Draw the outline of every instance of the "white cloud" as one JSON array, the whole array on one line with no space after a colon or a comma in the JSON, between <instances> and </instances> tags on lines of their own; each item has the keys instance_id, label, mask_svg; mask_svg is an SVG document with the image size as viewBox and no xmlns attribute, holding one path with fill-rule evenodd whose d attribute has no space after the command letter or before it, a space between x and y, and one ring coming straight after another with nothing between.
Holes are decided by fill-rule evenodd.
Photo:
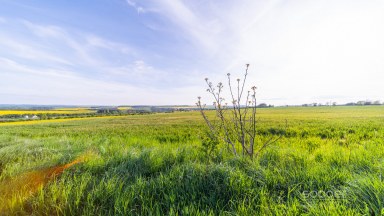
<instances>
[{"instance_id":1,"label":"white cloud","mask_svg":"<svg viewBox=\"0 0 384 216\"><path fill-rule=\"evenodd\" d=\"M40 68L33 68L29 66L22 65L9 59L0 58L0 71L8 71L3 73L0 82L0 92L9 96L3 99L2 103L20 103L16 100L23 98L23 103L41 103L42 99L48 104L132 104L130 103L141 104L148 103L146 99L156 96L157 92L148 88L145 90L126 84L122 84L117 82L109 82L91 79L78 76L76 72L66 71L62 71ZM20 88L20 85L13 85L18 82L24 87ZM102 102L99 101L102 97Z\"/></svg>"},{"instance_id":2,"label":"white cloud","mask_svg":"<svg viewBox=\"0 0 384 216\"><path fill-rule=\"evenodd\" d=\"M47 52L43 50L43 47L37 47L32 44L32 43L24 41L17 39L17 40L12 37L6 36L4 36L0 34L0 45L2 48L4 53L5 52L12 53L13 55L26 59L31 59L41 61L52 62L60 64L68 65L72 65L72 63L66 59L55 55L55 54Z\"/></svg>"},{"instance_id":3,"label":"white cloud","mask_svg":"<svg viewBox=\"0 0 384 216\"><path fill-rule=\"evenodd\" d=\"M98 48L102 48L114 51L124 53L122 54L136 55L138 55L137 54L136 50L130 47L129 47L125 44L115 42L107 40L103 38L99 37L95 35L88 35L86 36L85 36L87 43L90 46Z\"/></svg>"},{"instance_id":4,"label":"white cloud","mask_svg":"<svg viewBox=\"0 0 384 216\"><path fill-rule=\"evenodd\" d=\"M219 23L214 20L207 20L203 15L196 13L199 11L194 11L190 9L189 5L180 0L173 0L155 1L149 0L151 1L145 1L146 6L145 8L150 8L152 9L144 9L145 11L154 13L160 16L167 18L167 20L177 27L177 29L170 30L172 27L167 28L174 34L177 34L184 37L196 46L202 47L200 50L205 52L211 54L216 50L218 46L217 41L215 41L216 37L219 32L220 28ZM158 30L160 27L149 23L147 26L153 30ZM130 0L127 0L127 2L130 6L137 7L136 3Z\"/></svg>"},{"instance_id":5,"label":"white cloud","mask_svg":"<svg viewBox=\"0 0 384 216\"><path fill-rule=\"evenodd\" d=\"M216 59L221 59L216 64L221 65L224 70L218 69L218 73L210 74L216 76L227 72L240 71L245 63L251 63L251 73L249 81L256 82L259 88L259 97L263 100L270 100L267 98L280 98L273 103L281 104L302 103L320 100L346 100L353 97L367 97L380 99L378 92L384 92L384 86L380 84L384 77L384 63L379 59L384 59L384 28L383 2L375 1L370 2L354 1L314 1L282 2L278 1L262 4L260 2L242 1L248 8L235 5L236 9L223 10L222 14L228 14L226 19L220 24L229 28L230 32L226 29L214 40L221 44L231 44L222 48L223 54L217 53ZM329 99L320 99L326 95Z\"/></svg>"},{"instance_id":6,"label":"white cloud","mask_svg":"<svg viewBox=\"0 0 384 216\"><path fill-rule=\"evenodd\" d=\"M52 43L57 44L54 46L62 56L65 52L67 56L71 56L70 61L77 65L81 65L91 67L105 67L115 63L111 60L115 55L120 56L119 58L129 59L139 55L136 49L122 43L112 41L90 33L82 32L71 32L61 27L53 25L46 25L38 24L23 20L23 22L26 27L31 30L33 34L40 38L41 44L44 44L45 41L49 41L48 46L52 46ZM109 54L105 51L109 51Z\"/></svg>"},{"instance_id":7,"label":"white cloud","mask_svg":"<svg viewBox=\"0 0 384 216\"><path fill-rule=\"evenodd\" d=\"M151 28L150 34L146 31L140 32L124 31L128 40L119 42L80 30L68 29L58 25L39 24L28 21L23 22L24 28L28 27L29 32L22 31L17 37L5 30L0 33L0 60L7 72L0 72L15 80L26 80L15 77L17 73L25 73L30 77L37 76L36 80L45 80L67 90L61 94L70 99L69 92L83 92L86 97L92 98L78 82L90 82L91 91L100 92L99 100L118 100L117 96L129 95L129 91L133 90L135 94L128 103L150 103L163 102L167 99L166 103L184 103L193 104L195 96L200 93L199 88L204 92L204 77L209 77L216 81L225 81L227 72L231 72L234 77L242 75L245 62L251 64L249 82L259 87L258 93L260 100L277 104L320 102L332 100L342 101L358 99L383 99L384 60L384 2L377 0L370 1L348 0L334 1L330 0L318 1L313 0L285 1L280 0L264 1L243 0L239 1L200 1L166 0L162 1L146 0L140 1L126 0L126 4L140 13L134 17L129 13L130 22L126 29L142 24ZM98 86L116 94L102 92L95 87ZM54 79L62 79L67 86L63 86ZM138 44L128 44L131 40ZM7 19L5 26L12 21ZM138 28L133 31L143 30ZM60 78L60 74L66 75Z\"/></svg>"},{"instance_id":8,"label":"white cloud","mask_svg":"<svg viewBox=\"0 0 384 216\"><path fill-rule=\"evenodd\" d=\"M18 26L20 34L11 30L0 33L0 57L4 56L1 60L8 63L7 65L25 72L37 72L39 77L47 75L35 70L31 70L28 68L39 68L45 71L49 70L55 71L59 74L68 74L63 71L72 71L80 76L88 76L91 72L96 80L104 68L116 64L114 57L117 59L129 59L129 57L135 55L135 51L124 44L117 43L103 38L93 34L87 34L80 32L70 32L58 26L50 25L42 25L23 20L24 21L13 21L11 26ZM2 73L9 72L3 69ZM105 55L105 50L109 51Z\"/></svg>"},{"instance_id":9,"label":"white cloud","mask_svg":"<svg viewBox=\"0 0 384 216\"><path fill-rule=\"evenodd\" d=\"M123 82L132 85L143 88L149 88L156 89L159 91L164 88L168 90L180 88L184 86L189 86L190 82L188 81L190 74L178 73L176 71L164 70L156 68L143 60L138 59L122 66L108 67L101 68L104 74L103 78L106 80L111 80Z\"/></svg>"},{"instance_id":10,"label":"white cloud","mask_svg":"<svg viewBox=\"0 0 384 216\"><path fill-rule=\"evenodd\" d=\"M7 48L2 50L4 55L0 55L0 91L2 95L2 103L21 103L72 104L166 104L177 96L172 96L172 89L177 89L177 83L173 80L181 76L169 76L168 72L160 70L149 64L143 59L134 57L139 55L136 50L125 44L108 40L94 34L79 32L70 32L60 26L38 24L26 21L22 21L22 32L27 29L26 33L21 36L17 34L13 35L9 32L0 35L0 47ZM125 58L125 62L116 62L115 58ZM158 89L168 85L167 90ZM178 89L179 93L185 91ZM157 84L170 79L162 84Z\"/></svg>"},{"instance_id":11,"label":"white cloud","mask_svg":"<svg viewBox=\"0 0 384 216\"><path fill-rule=\"evenodd\" d=\"M28 65L24 65L10 59L0 57L0 68L3 74L9 73L21 75L24 74L28 74L33 75L36 77L47 77L60 78L71 77L75 77L75 73L64 70L47 68L32 68L32 67Z\"/></svg>"},{"instance_id":12,"label":"white cloud","mask_svg":"<svg viewBox=\"0 0 384 216\"><path fill-rule=\"evenodd\" d=\"M205 1L203 5L200 1L164 0L158 1L141 1L143 7L156 8L153 12L177 26L172 32L183 36L196 46L196 59L205 58L199 69L207 71L206 76L215 78L218 82L228 72L236 72L240 76L246 62L251 64L249 83L259 86L259 99L277 104L306 103L314 101L348 100L358 97L383 97L376 92L384 92L384 87L380 83L384 78L384 61L384 41L380 38L384 38L384 3L380 1L351 1L343 0L335 2L330 0L322 1L306 1L288 2L279 0L267 1L257 1L247 0L232 2L223 2ZM135 2L129 1L130 6L137 6Z\"/></svg>"},{"instance_id":13,"label":"white cloud","mask_svg":"<svg viewBox=\"0 0 384 216\"><path fill-rule=\"evenodd\" d=\"M42 25L34 23L28 21L24 21L25 26L29 28L35 35L44 39L54 39L64 44L73 51L79 61L77 63L92 65L95 66L100 66L101 60L96 58L84 43L77 38L72 34L68 32L64 29L60 27L52 25ZM100 47L100 42L99 45Z\"/></svg>"},{"instance_id":14,"label":"white cloud","mask_svg":"<svg viewBox=\"0 0 384 216\"><path fill-rule=\"evenodd\" d=\"M189 98L193 97L191 87L186 88L166 89L160 90L152 86L148 86L144 88L116 82L96 80L77 76L75 72L53 71L49 69L33 68L24 66L10 60L4 59L0 59L0 71L9 71L6 73L2 73L0 81L0 93L7 96L2 98L2 103L19 103L42 104L67 104L90 105L94 104L99 105L142 104L146 104L150 105L157 104L170 104L171 101L177 101L181 103L188 103ZM22 88L14 83L22 84Z\"/></svg>"},{"instance_id":15,"label":"white cloud","mask_svg":"<svg viewBox=\"0 0 384 216\"><path fill-rule=\"evenodd\" d=\"M126 0L127 4L135 9L136 9L137 13L146 13L147 11L148 10L140 6L135 2L132 0Z\"/></svg>"}]
</instances>

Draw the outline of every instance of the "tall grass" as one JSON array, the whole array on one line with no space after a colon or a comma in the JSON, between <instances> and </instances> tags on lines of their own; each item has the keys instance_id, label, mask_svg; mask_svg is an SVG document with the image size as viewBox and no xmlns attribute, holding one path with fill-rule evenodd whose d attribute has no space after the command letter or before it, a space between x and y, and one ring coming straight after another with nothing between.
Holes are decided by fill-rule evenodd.
<instances>
[{"instance_id":1,"label":"tall grass","mask_svg":"<svg viewBox=\"0 0 384 216\"><path fill-rule=\"evenodd\" d=\"M199 131L205 126L196 112L86 119L75 121L49 123L45 122L29 125L0 126L0 192L5 183L26 173L68 163L83 155L89 155L83 163L72 166L23 199L0 197L0 209L4 214L17 215L227 215L377 215L383 213L384 189L382 172L384 168L384 109L376 107L321 107L317 108L284 108L260 109L261 122L257 132L262 140L272 132L278 133L282 119L287 119L289 124L284 137L261 154L259 158L253 161L229 155L224 151L217 151L209 159L202 151ZM325 197L314 196L315 192L331 192Z\"/></svg>"}]
</instances>

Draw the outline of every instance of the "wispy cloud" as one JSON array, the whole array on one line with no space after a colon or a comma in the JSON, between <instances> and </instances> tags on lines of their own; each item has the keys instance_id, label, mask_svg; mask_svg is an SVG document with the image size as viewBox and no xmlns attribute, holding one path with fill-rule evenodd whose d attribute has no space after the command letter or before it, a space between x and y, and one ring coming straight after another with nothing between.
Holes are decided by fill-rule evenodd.
<instances>
[{"instance_id":1,"label":"wispy cloud","mask_svg":"<svg viewBox=\"0 0 384 216\"><path fill-rule=\"evenodd\" d=\"M380 11L384 8L382 3L378 2L372 3L355 1L351 3L347 1L335 2L331 1L321 2L310 1L298 3L287 3L283 1L240 1L232 4L228 4L221 10L214 10L211 14L201 13L204 9L190 2L187 4L180 1L163 1L159 3L151 3L163 6L163 16L176 23L179 28L191 38L196 41L208 44L215 44L218 48L211 65L209 74L214 77L221 73L237 71L246 63L251 63L252 71L249 80L256 83L260 88L261 98L266 101L270 98L287 98L278 104L291 103L299 103L310 100L320 100L314 95L353 95L379 97L374 89L383 89L376 80L382 80L383 76L379 71L384 69L383 63L379 60L384 57L384 47L383 40L378 39L384 36L384 28L381 21L384 17ZM210 32L205 29L206 23L215 23L217 31ZM361 82L371 83L374 87L369 87ZM215 50L215 45L210 45L207 49ZM327 100L339 99L331 97ZM208 3L205 7L210 7ZM192 12L192 8L197 9Z\"/></svg>"},{"instance_id":2,"label":"wispy cloud","mask_svg":"<svg viewBox=\"0 0 384 216\"><path fill-rule=\"evenodd\" d=\"M97 104L97 97L107 98L108 96L113 101L125 94L129 95L129 93L135 91L135 87L124 84L124 85L117 82L108 82L82 77L76 72L46 68L40 68L23 65L9 59L4 58L0 58L0 70L3 71L0 88L2 93L6 93L10 95L15 95L19 96L27 95L25 103L39 100L39 97L50 98L48 103L71 103L90 104L94 103ZM21 87L13 84L16 83L22 83L24 87ZM85 96L89 99L84 100Z\"/></svg>"},{"instance_id":3,"label":"wispy cloud","mask_svg":"<svg viewBox=\"0 0 384 216\"><path fill-rule=\"evenodd\" d=\"M190 9L182 1L178 0L167 0L158 2L162 8L162 12L164 16L168 17L168 19L175 23L179 28L188 33L188 35L192 37L193 41L198 42L206 48L211 49L215 46L214 40L217 33L215 26L209 26L209 20L201 19Z\"/></svg>"},{"instance_id":4,"label":"wispy cloud","mask_svg":"<svg viewBox=\"0 0 384 216\"><path fill-rule=\"evenodd\" d=\"M24 65L10 59L0 57L0 61L1 65L0 68L3 74L8 73L23 75L28 74L38 76L51 77L56 79L61 78L76 77L75 75L76 73L64 70L47 68L40 68L38 67L34 68L29 65Z\"/></svg>"},{"instance_id":5,"label":"wispy cloud","mask_svg":"<svg viewBox=\"0 0 384 216\"><path fill-rule=\"evenodd\" d=\"M95 35L86 35L85 37L88 45L92 47L107 49L113 51L120 52L124 54L131 55L137 55L137 54L136 50L126 45L126 44L114 42L97 36Z\"/></svg>"},{"instance_id":6,"label":"wispy cloud","mask_svg":"<svg viewBox=\"0 0 384 216\"><path fill-rule=\"evenodd\" d=\"M0 71L9 71L1 74L0 85L0 92L7 96L3 103L17 103L21 100L25 103L30 103L35 104L44 102L44 104L73 104L86 105L99 104L103 105L120 104L169 104L169 101L184 101L186 97L193 97L192 92L196 92L189 87L187 88L166 89L160 90L153 86L139 87L124 83L112 81L97 80L80 76L75 72L67 71L59 71L41 68L33 68L29 66L22 65L9 59L0 58ZM137 62L137 66L139 70L146 70L148 66L143 66L143 62ZM22 84L22 88L14 83ZM176 90L179 94L174 94Z\"/></svg>"},{"instance_id":7,"label":"wispy cloud","mask_svg":"<svg viewBox=\"0 0 384 216\"><path fill-rule=\"evenodd\" d=\"M207 20L205 16L201 16L201 14L197 14L196 11L191 10L189 6L182 1L178 0L166 0L162 1L144 1L145 6L141 6L142 10L152 13L167 19L170 24L177 26L177 29L173 29L171 33L177 34L184 37L196 46L203 47L199 50L209 53L216 49L217 47L215 40L220 28L219 23L214 20ZM137 8L138 4L132 0L127 0L128 5ZM153 24L148 24L152 30L156 30L160 27L153 27ZM152 8L150 9L143 9L145 8Z\"/></svg>"},{"instance_id":8,"label":"wispy cloud","mask_svg":"<svg viewBox=\"0 0 384 216\"><path fill-rule=\"evenodd\" d=\"M114 61L110 59L117 55L124 56L124 60L128 60L139 57L137 50L125 44L109 40L91 33L83 32L70 32L62 27L51 25L43 25L34 23L27 21L23 21L24 25L33 32L33 34L44 40L52 40L56 42L60 42L63 50L76 57L75 58L70 59L78 64L84 64L88 66L98 67L107 66L114 62ZM112 55L111 57L105 56L107 54ZM106 52L107 49L109 53Z\"/></svg>"},{"instance_id":9,"label":"wispy cloud","mask_svg":"<svg viewBox=\"0 0 384 216\"><path fill-rule=\"evenodd\" d=\"M61 60L66 62L70 61L72 64L94 70L95 75L104 68L108 68L117 65L123 65L135 60L139 55L137 50L125 44L106 39L91 33L83 32L70 32L62 27L51 25L42 25L23 20L23 23L33 34L42 40L42 44L48 40L48 44L56 43L60 43L61 47L55 47L60 49L59 53L63 56L67 56L67 60ZM32 56L32 51L37 52L36 49L31 49L31 53L24 53L25 57ZM15 51L16 47L16 43L7 43L9 47L12 44ZM52 55L50 60L55 60L59 61L59 57L55 58ZM43 52L41 54L36 56L42 56ZM49 57L49 54L44 55Z\"/></svg>"},{"instance_id":10,"label":"wispy cloud","mask_svg":"<svg viewBox=\"0 0 384 216\"><path fill-rule=\"evenodd\" d=\"M136 10L140 15L140 13L144 13L148 11L147 10L137 4L135 1L131 0L126 0L127 4L135 9L136 9Z\"/></svg>"},{"instance_id":11,"label":"wispy cloud","mask_svg":"<svg viewBox=\"0 0 384 216\"><path fill-rule=\"evenodd\" d=\"M73 51L73 53L80 61L77 63L84 63L94 65L99 65L100 60L96 59L84 44L79 39L75 39L72 35L62 28L57 26L49 25L42 25L33 23L28 21L24 21L25 26L29 28L35 35L44 39L54 39L64 44Z\"/></svg>"},{"instance_id":12,"label":"wispy cloud","mask_svg":"<svg viewBox=\"0 0 384 216\"><path fill-rule=\"evenodd\" d=\"M20 26L23 35L0 34L0 45L3 49L4 55L0 55L0 69L3 81L0 85L0 91L12 96L8 103L12 103L14 98L24 98L26 103L36 101L40 98L58 98L58 101L50 99L51 103L60 103L59 101L66 99L69 103L96 104L97 100L122 102L129 98L130 103L150 104L154 102L146 102L144 98L158 98L157 103L162 103L158 93L172 91L180 86L177 81L185 75L177 75L157 68L140 58L140 52L126 44L109 40L92 33L78 31L74 32L59 26L40 24L24 20L12 23ZM13 86L12 83L23 83L22 87L17 85ZM132 92L140 92L140 96L135 94L131 95ZM168 90L159 91L160 87ZM27 99L22 95L28 95ZM54 46L51 44L60 44Z\"/></svg>"},{"instance_id":13,"label":"wispy cloud","mask_svg":"<svg viewBox=\"0 0 384 216\"><path fill-rule=\"evenodd\" d=\"M34 45L27 41L16 40L16 39L2 35L0 33L0 46L1 46L6 50L11 51L12 55L14 55L21 58L41 61L50 62L67 65L72 65L72 63L65 59L55 55L55 54L47 52L42 49L42 47L35 47Z\"/></svg>"},{"instance_id":14,"label":"wispy cloud","mask_svg":"<svg viewBox=\"0 0 384 216\"><path fill-rule=\"evenodd\" d=\"M193 104L195 96L204 93L203 77L209 77L214 81L223 81L228 71L235 77L242 75L245 62L251 64L249 82L258 86L259 101L277 104L306 103L333 100L332 95L339 101L358 97L376 99L384 89L382 84L384 65L384 25L382 25L384 5L383 1L361 1L357 0L291 1L276 0L266 1L241 0L237 1L194 1L172 0L157 1L153 0L125 0L117 4L113 0L105 4L111 13L108 17L99 16L100 10L84 7L72 11L73 19L67 19L67 13L58 13L66 7L39 10L42 15L29 14L29 8L12 5L26 14L23 18L19 15L0 18L1 29L0 36L0 72L2 80L0 90L10 94L34 92L30 79L39 85L36 91L43 97L43 85L54 88L54 84L61 89L54 92L71 101L70 93L79 98L96 100L80 82L88 83L89 89L100 94L99 101L118 101L118 97L129 99L131 103L144 103L144 98L153 104L165 97L168 104L177 103ZM6 76L15 83L13 87L2 79ZM28 85L17 85L25 81ZM42 6L29 3L32 7ZM48 12L50 19L44 17Z\"/></svg>"}]
</instances>

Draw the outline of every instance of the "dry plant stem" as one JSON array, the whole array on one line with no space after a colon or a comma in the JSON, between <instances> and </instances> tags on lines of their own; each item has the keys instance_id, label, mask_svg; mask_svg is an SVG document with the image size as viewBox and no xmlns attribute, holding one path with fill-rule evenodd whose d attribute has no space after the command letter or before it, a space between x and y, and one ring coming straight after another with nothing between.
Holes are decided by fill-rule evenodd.
<instances>
[{"instance_id":1,"label":"dry plant stem","mask_svg":"<svg viewBox=\"0 0 384 216\"><path fill-rule=\"evenodd\" d=\"M197 104L199 108L200 112L209 128L212 133L215 134L215 131L213 126L207 117L204 112L204 108L201 104L200 97L199 100Z\"/></svg>"},{"instance_id":2,"label":"dry plant stem","mask_svg":"<svg viewBox=\"0 0 384 216\"><path fill-rule=\"evenodd\" d=\"M235 125L238 138L239 143L240 142L242 149L242 154L245 155L245 154L252 155L252 150L246 146L246 113L248 109L248 97L247 95L247 100L245 102L245 108L243 114L241 111L241 105L242 97L246 80L248 72L249 64L246 65L246 70L243 81L241 87L241 91L240 88L240 79L237 79L237 100L235 100L234 93L232 89L230 77L228 73L228 82L230 87L230 91L233 101L233 109L234 107L233 113L235 120Z\"/></svg>"},{"instance_id":3,"label":"dry plant stem","mask_svg":"<svg viewBox=\"0 0 384 216\"><path fill-rule=\"evenodd\" d=\"M229 144L233 151L236 156L237 154L237 152L234 144L230 139L228 130L225 124L225 119L224 117L222 108L218 108L221 106L215 106L215 110L217 111L217 114L221 121L221 125L219 125L223 128L225 135L225 139L224 137L225 142ZM218 135L214 127L207 117L204 111L204 107L206 107L202 105L200 99L201 99L199 96L199 101L196 103L202 115L212 134L217 136ZM211 90L215 90L212 88L211 86ZM216 96L214 94L215 98L216 100Z\"/></svg>"},{"instance_id":4,"label":"dry plant stem","mask_svg":"<svg viewBox=\"0 0 384 216\"><path fill-rule=\"evenodd\" d=\"M251 159L257 157L261 151L274 142L281 138L282 134L275 139L271 138L261 145L261 147L257 150L256 155L254 150L257 130L256 129L257 125L256 112L257 108L256 93L256 87L252 87L250 91L248 91L245 97L245 101L243 100L245 84L247 79L248 73L249 65L247 63L243 81L236 79L237 83L236 87L233 88L229 72L227 75L228 77L228 84L233 106L230 108L223 104L224 98L221 97L223 89L223 85L220 81L217 86L217 90L207 78L205 80L208 86L207 90L214 98L213 106L215 110L219 125L213 125L204 112L205 108L201 103L201 98L198 96L198 102L196 103L206 123L210 129L212 134L216 136L222 136L222 138L228 145L229 149L232 149L233 155L238 155L236 146L240 147L243 156L248 155ZM225 112L229 110L229 114Z\"/></svg>"}]
</instances>

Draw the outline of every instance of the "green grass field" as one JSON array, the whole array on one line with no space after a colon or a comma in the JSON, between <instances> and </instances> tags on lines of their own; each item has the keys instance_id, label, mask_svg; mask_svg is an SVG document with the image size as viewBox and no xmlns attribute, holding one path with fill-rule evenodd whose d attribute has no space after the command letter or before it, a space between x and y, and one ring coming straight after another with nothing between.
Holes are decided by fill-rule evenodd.
<instances>
[{"instance_id":1,"label":"green grass field","mask_svg":"<svg viewBox=\"0 0 384 216\"><path fill-rule=\"evenodd\" d=\"M207 157L202 150L199 136L205 125L198 112L190 112L81 119L56 122L52 121L36 121L32 124L0 124L0 215L201 215L379 215L384 213L384 106L367 106L363 107L299 107L258 109L260 120L258 131L261 141L277 131L284 129L285 119L289 123L284 137L261 153L257 159L235 158L224 151L217 151L212 157Z\"/></svg>"}]
</instances>

